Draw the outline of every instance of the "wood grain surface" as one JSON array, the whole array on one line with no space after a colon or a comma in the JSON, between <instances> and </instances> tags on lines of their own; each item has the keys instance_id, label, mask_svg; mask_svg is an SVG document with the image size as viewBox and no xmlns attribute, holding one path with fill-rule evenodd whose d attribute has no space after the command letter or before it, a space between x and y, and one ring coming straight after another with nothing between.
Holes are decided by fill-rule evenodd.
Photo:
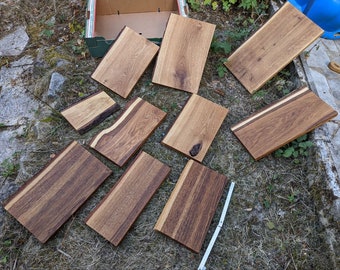
<instances>
[{"instance_id":1,"label":"wood grain surface","mask_svg":"<svg viewBox=\"0 0 340 270\"><path fill-rule=\"evenodd\" d=\"M163 39L157 60L153 76L152 82L192 93L197 93L198 91L206 60L215 29L215 25L197 20L180 16L181 15L171 14L168 23Z\"/></svg>"},{"instance_id":2,"label":"wood grain surface","mask_svg":"<svg viewBox=\"0 0 340 270\"><path fill-rule=\"evenodd\" d=\"M92 78L110 89L114 92L125 98L129 95L135 85L158 51L159 47L158 46L128 27L125 27L98 66L92 75Z\"/></svg>"},{"instance_id":3,"label":"wood grain surface","mask_svg":"<svg viewBox=\"0 0 340 270\"><path fill-rule=\"evenodd\" d=\"M295 91L277 102L262 110L252 115L231 128L233 132L253 157L256 160L260 159L290 142L316 128L337 115L338 113L306 87Z\"/></svg>"},{"instance_id":4,"label":"wood grain surface","mask_svg":"<svg viewBox=\"0 0 340 270\"><path fill-rule=\"evenodd\" d=\"M42 170L17 191L7 202L4 207L5 209L24 226L42 243L46 242L62 225L86 200L112 172L110 169L76 142L73 142L67 147Z\"/></svg>"},{"instance_id":5,"label":"wood grain surface","mask_svg":"<svg viewBox=\"0 0 340 270\"><path fill-rule=\"evenodd\" d=\"M93 127L101 122L107 117L115 112L120 109L120 106L104 92L101 91L69 107L61 112L61 113L70 124L82 135Z\"/></svg>"},{"instance_id":6,"label":"wood grain surface","mask_svg":"<svg viewBox=\"0 0 340 270\"><path fill-rule=\"evenodd\" d=\"M128 159L135 153L161 122L165 118L166 113L149 103L138 97L130 101L126 106L125 110L114 124L110 127L104 130L95 136L90 143L90 146L115 163L120 166L123 166Z\"/></svg>"},{"instance_id":7,"label":"wood grain surface","mask_svg":"<svg viewBox=\"0 0 340 270\"><path fill-rule=\"evenodd\" d=\"M258 31L241 46L230 56L225 64L228 68L250 93L254 93L256 91L288 64L310 44L320 36L322 35L323 31L320 27L315 24L307 17L288 2L286 2Z\"/></svg>"},{"instance_id":8,"label":"wood grain surface","mask_svg":"<svg viewBox=\"0 0 340 270\"><path fill-rule=\"evenodd\" d=\"M227 181L226 177L208 168L193 160L189 160L178 180L175 187L160 216L154 228L156 230L166 235L184 245L195 252L199 252L205 239L205 237Z\"/></svg>"},{"instance_id":9,"label":"wood grain surface","mask_svg":"<svg viewBox=\"0 0 340 270\"><path fill-rule=\"evenodd\" d=\"M163 140L162 143L198 161L202 161L208 150L221 125L228 113L228 109L221 106L195 94L193 94L190 98L173 125Z\"/></svg>"},{"instance_id":10,"label":"wood grain surface","mask_svg":"<svg viewBox=\"0 0 340 270\"><path fill-rule=\"evenodd\" d=\"M103 236L106 239L116 246L120 243L128 231L161 184L170 172L170 168L166 165L144 152L141 152L133 163L101 202L90 214L86 221L86 224Z\"/></svg>"}]
</instances>

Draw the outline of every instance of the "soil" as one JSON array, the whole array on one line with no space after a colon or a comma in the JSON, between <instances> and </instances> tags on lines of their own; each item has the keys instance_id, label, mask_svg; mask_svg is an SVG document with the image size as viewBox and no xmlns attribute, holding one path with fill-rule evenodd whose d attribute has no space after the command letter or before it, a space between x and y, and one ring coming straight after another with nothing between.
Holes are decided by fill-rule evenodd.
<instances>
[{"instance_id":1,"label":"soil","mask_svg":"<svg viewBox=\"0 0 340 270\"><path fill-rule=\"evenodd\" d=\"M20 164L17 174L0 177L0 184L11 186L10 195L43 167L45 163L73 140L77 140L112 169L113 173L93 195L57 232L47 243L41 244L21 225L7 213L2 213L3 229L0 233L0 269L197 269L219 220L228 189L228 184L214 217L200 254L194 253L175 241L152 230L188 159L182 155L160 144L191 94L150 83L154 62L145 72L127 100L121 98L89 78L101 59L91 58L82 38L85 18L86 1L38 1L0 1L0 18L0 38L12 31L16 26L24 25L31 40L23 54L34 57L35 63L32 73L23 74L29 94L39 101L41 105L35 112L36 118L32 123L27 123L26 132L18 138L27 145L26 151L13 159ZM279 157L272 154L258 161L254 160L231 132L230 127L257 110L273 102L299 86L293 66L288 66L254 95L250 95L227 69L221 78L218 74L217 69L222 59L229 55L211 50L208 57L198 94L229 109L229 113L213 142L203 164L227 176L229 182L235 182L235 188L224 225L207 262L207 269L334 269L339 262L338 245L330 245L329 231L333 232L335 239L339 233L339 224L332 219L325 206L331 199L324 180L326 176L319 162L317 149L312 147L307 154L296 159ZM119 168L87 147L91 138L101 130L112 125L119 113L109 117L97 127L81 136L76 132L58 112L98 90L104 90L123 107L131 99L138 96L157 106L168 113L166 119L141 148L172 168L171 173L151 200L119 246L115 247L94 231L84 224L84 220L124 172L127 166ZM216 39L228 40L234 50L268 19L268 12L260 15L233 8L228 14L220 9L214 11L208 6L202 6L199 11L191 11L190 17L217 24ZM54 100L45 99L50 76L55 70L67 78L62 93ZM0 66L5 66L21 57L1 57ZM62 59L68 61L67 65L58 66L57 62ZM254 18L255 23L250 23L249 18ZM314 138L309 133L309 141Z\"/></svg>"}]
</instances>

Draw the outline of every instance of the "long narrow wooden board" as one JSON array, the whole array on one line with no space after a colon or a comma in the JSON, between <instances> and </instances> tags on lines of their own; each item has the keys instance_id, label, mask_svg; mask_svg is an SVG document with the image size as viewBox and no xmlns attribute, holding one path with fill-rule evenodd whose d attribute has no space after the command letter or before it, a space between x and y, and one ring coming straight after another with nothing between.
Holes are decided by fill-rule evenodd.
<instances>
[{"instance_id":1,"label":"long narrow wooden board","mask_svg":"<svg viewBox=\"0 0 340 270\"><path fill-rule=\"evenodd\" d=\"M228 109L204 98L194 94L190 98L168 133L162 141L162 143L184 154L189 157L201 162L206 154L209 148L221 125L228 113Z\"/></svg>"},{"instance_id":2,"label":"long narrow wooden board","mask_svg":"<svg viewBox=\"0 0 340 270\"><path fill-rule=\"evenodd\" d=\"M192 93L197 93L203 72L208 53L215 29L215 25L205 22L189 18L187 18L171 13L163 39L157 60L153 76L152 82Z\"/></svg>"},{"instance_id":3,"label":"long narrow wooden board","mask_svg":"<svg viewBox=\"0 0 340 270\"><path fill-rule=\"evenodd\" d=\"M107 87L124 98L127 98L135 85L158 51L160 46L158 46L130 28L129 27L125 27L93 73L91 77L95 80Z\"/></svg>"},{"instance_id":4,"label":"long narrow wooden board","mask_svg":"<svg viewBox=\"0 0 340 270\"><path fill-rule=\"evenodd\" d=\"M138 97L130 101L126 106L125 110L114 124L110 127L104 130L95 136L90 143L90 146L115 163L119 166L123 166L128 159L134 154L157 127L165 117L166 113L149 103Z\"/></svg>"},{"instance_id":5,"label":"long narrow wooden board","mask_svg":"<svg viewBox=\"0 0 340 270\"><path fill-rule=\"evenodd\" d=\"M199 252L201 248L219 201L222 195L227 179L224 175L218 173L208 168L193 160L189 160L181 174L179 179L156 224L154 229L166 235L184 245L195 252Z\"/></svg>"},{"instance_id":6,"label":"long narrow wooden board","mask_svg":"<svg viewBox=\"0 0 340 270\"><path fill-rule=\"evenodd\" d=\"M257 32L242 45L230 56L225 64L227 67L251 94L255 92L287 65L297 56L310 44L323 34L323 30L287 1Z\"/></svg>"},{"instance_id":7,"label":"long narrow wooden board","mask_svg":"<svg viewBox=\"0 0 340 270\"><path fill-rule=\"evenodd\" d=\"M338 113L306 87L294 91L287 96L266 108L252 115L231 128L231 129L237 137L246 148L256 161L258 160L283 146L297 138L311 131L337 115Z\"/></svg>"},{"instance_id":8,"label":"long narrow wooden board","mask_svg":"<svg viewBox=\"0 0 340 270\"><path fill-rule=\"evenodd\" d=\"M70 124L81 134L83 134L101 122L107 117L115 112L120 109L120 106L108 95L105 92L101 91L77 103L60 112Z\"/></svg>"},{"instance_id":9,"label":"long narrow wooden board","mask_svg":"<svg viewBox=\"0 0 340 270\"><path fill-rule=\"evenodd\" d=\"M62 225L86 200L112 172L111 170L79 144L74 141L67 147L42 170L17 191L5 204L4 208L35 236L40 242L45 243Z\"/></svg>"},{"instance_id":10,"label":"long narrow wooden board","mask_svg":"<svg viewBox=\"0 0 340 270\"><path fill-rule=\"evenodd\" d=\"M113 244L117 247L128 231L161 184L170 172L170 168L166 165L144 152L141 152L133 163L96 208L91 212L86 221L86 224L96 231Z\"/></svg>"}]
</instances>

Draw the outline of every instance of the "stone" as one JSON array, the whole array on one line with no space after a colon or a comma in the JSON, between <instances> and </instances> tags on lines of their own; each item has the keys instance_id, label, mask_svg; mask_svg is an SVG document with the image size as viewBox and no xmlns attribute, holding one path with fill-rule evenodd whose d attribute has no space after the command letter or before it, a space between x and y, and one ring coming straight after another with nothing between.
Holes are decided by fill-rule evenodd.
<instances>
[{"instance_id":1,"label":"stone","mask_svg":"<svg viewBox=\"0 0 340 270\"><path fill-rule=\"evenodd\" d=\"M3 66L0 70L0 83L1 87L0 98L1 102L0 119L0 124L8 126L19 126L27 121L22 121L29 119L34 119L34 112L39 106L39 102L26 90L25 83L22 76L23 73L31 73L33 66L33 59L30 57L23 57L17 61L11 63L9 67Z\"/></svg>"},{"instance_id":2,"label":"stone","mask_svg":"<svg viewBox=\"0 0 340 270\"><path fill-rule=\"evenodd\" d=\"M21 54L23 52L29 41L29 37L26 32L24 27L22 26L20 27L19 27L13 32L9 34L0 40L0 56L17 56Z\"/></svg>"},{"instance_id":3,"label":"stone","mask_svg":"<svg viewBox=\"0 0 340 270\"><path fill-rule=\"evenodd\" d=\"M53 72L51 76L51 78L47 95L48 95L48 98L56 98L61 90L63 86L66 79L64 76L57 72Z\"/></svg>"}]
</instances>

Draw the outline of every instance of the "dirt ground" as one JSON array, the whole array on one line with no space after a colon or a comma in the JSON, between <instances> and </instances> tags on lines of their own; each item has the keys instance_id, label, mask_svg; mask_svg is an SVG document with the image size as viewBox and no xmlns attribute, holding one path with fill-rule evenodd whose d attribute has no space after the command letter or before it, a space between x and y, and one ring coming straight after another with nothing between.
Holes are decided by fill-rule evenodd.
<instances>
[{"instance_id":1,"label":"dirt ground","mask_svg":"<svg viewBox=\"0 0 340 270\"><path fill-rule=\"evenodd\" d=\"M8 213L3 216L4 227L0 234L0 269L197 269L201 259L218 222L229 185L227 185L200 253L196 254L169 238L152 230L188 158L160 144L162 139L175 120L190 95L184 92L152 84L151 80L154 62L146 71L127 100L121 98L89 78L100 60L91 58L82 39L86 1L34 1L24 0L19 1L7 1L7 5L0 5L0 37L4 36L18 25L24 25L31 41L23 54L35 57L36 61L32 74L24 74L29 93L41 102L41 107L37 108L35 121L27 125L25 135L20 138L26 143L28 151L22 154L21 163L18 173L5 178L0 176L1 183L11 182L18 188L43 167L49 159L73 140L77 140L85 146L96 133L112 124L120 113L115 114L91 131L81 136L60 116L59 111L99 90L104 90L123 107L132 98L138 96L157 106L168 113L166 119L146 142L142 149L170 166L171 172L118 247L115 247L94 231L85 225L84 220L128 167L119 168L90 149L89 150L112 169L113 173L93 195L58 231L47 243L41 244ZM311 147L307 155L297 160L269 155L256 163L232 133L230 127L257 110L273 102L299 86L292 65L286 68L271 80L256 94L250 95L228 71L220 78L217 71L219 64L228 55L210 50L199 91L202 96L229 109L229 113L204 159L203 164L227 176L228 180L235 182L234 192L225 222L207 263L207 269L326 269L334 269L339 260L338 246L331 250L326 232L326 227L338 235L340 227L324 209L324 204L331 200L324 180L326 176L318 159L317 149ZM235 9L228 13L218 10L214 11L209 7L201 7L199 11L191 11L190 17L217 24L216 36L222 40L229 39L233 50L268 19L268 14L257 15ZM54 102L43 99L52 71L57 71L67 78L62 94ZM3 67L18 58L2 56L0 63ZM57 67L56 62L61 59L68 61L68 66ZM256 23L245 23L252 15ZM233 37L239 32L238 38Z\"/></svg>"}]
</instances>

